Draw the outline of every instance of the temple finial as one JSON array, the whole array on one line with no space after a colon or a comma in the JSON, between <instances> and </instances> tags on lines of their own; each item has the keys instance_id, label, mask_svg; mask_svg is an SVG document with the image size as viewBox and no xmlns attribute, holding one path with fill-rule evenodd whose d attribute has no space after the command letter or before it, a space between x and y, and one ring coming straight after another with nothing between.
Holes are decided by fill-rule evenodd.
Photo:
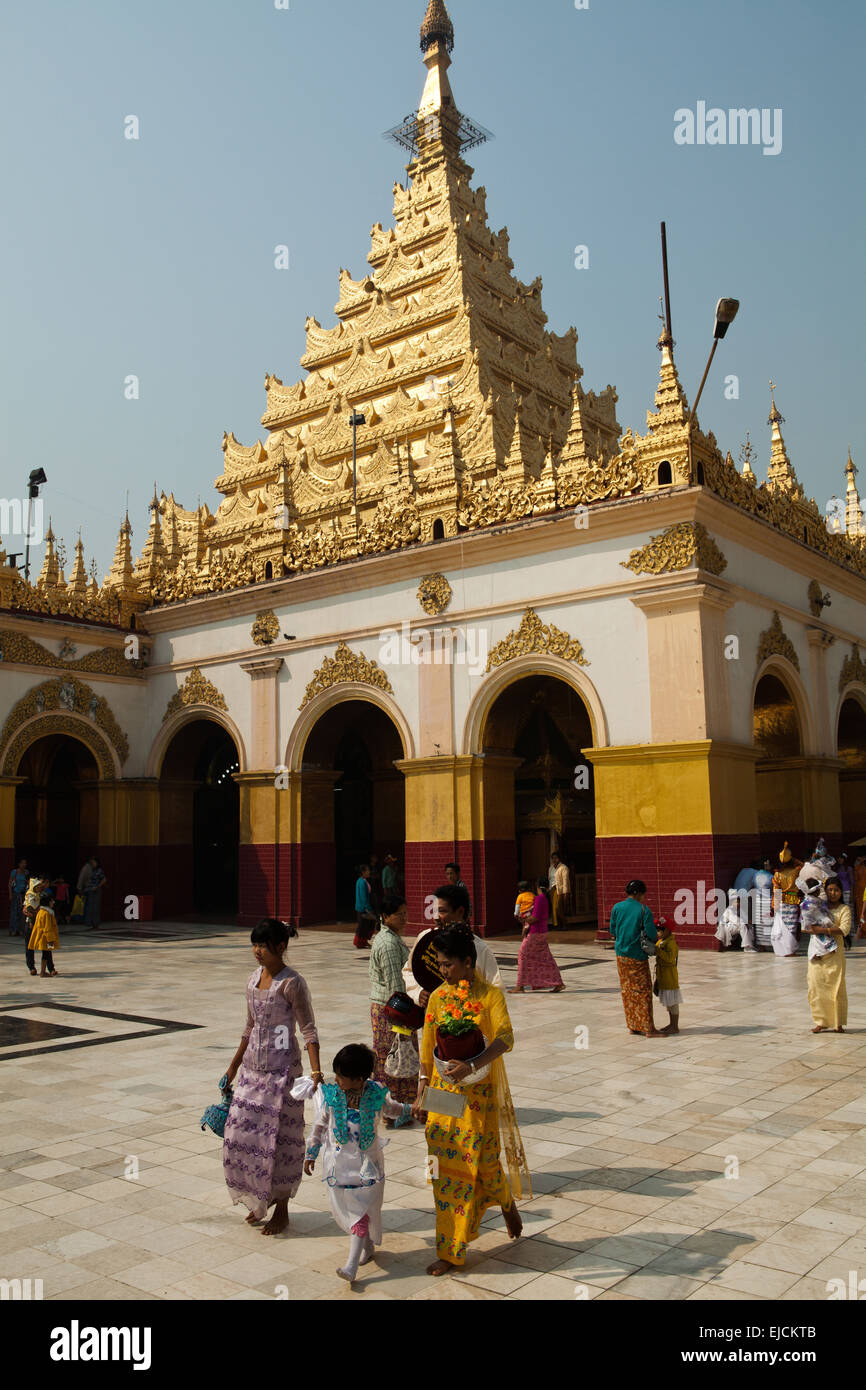
<instances>
[{"instance_id":1,"label":"temple finial","mask_svg":"<svg viewBox=\"0 0 866 1390\"><path fill-rule=\"evenodd\" d=\"M454 43L454 27L443 0L429 0L427 11L422 24L420 34L421 49L425 54L433 44L438 42L443 44L449 53L453 51Z\"/></svg>"}]
</instances>

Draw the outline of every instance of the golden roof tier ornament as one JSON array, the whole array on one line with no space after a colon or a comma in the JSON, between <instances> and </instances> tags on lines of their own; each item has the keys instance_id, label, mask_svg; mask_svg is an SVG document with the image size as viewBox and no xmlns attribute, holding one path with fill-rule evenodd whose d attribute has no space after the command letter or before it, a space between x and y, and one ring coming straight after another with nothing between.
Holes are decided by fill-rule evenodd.
<instances>
[{"instance_id":1,"label":"golden roof tier ornament","mask_svg":"<svg viewBox=\"0 0 866 1390\"><path fill-rule=\"evenodd\" d=\"M316 695L341 683L359 683L371 686L393 695L393 689L387 676L375 661L354 652L341 640L332 659L326 657L308 684L298 709L303 709Z\"/></svg>"},{"instance_id":2,"label":"golden roof tier ornament","mask_svg":"<svg viewBox=\"0 0 866 1390\"><path fill-rule=\"evenodd\" d=\"M715 541L700 522L683 522L670 526L657 536L652 537L646 545L632 552L628 561L621 562L622 566L637 574L659 574L684 570L693 567L701 569L713 575L720 575L727 568L727 560Z\"/></svg>"},{"instance_id":3,"label":"golden roof tier ornament","mask_svg":"<svg viewBox=\"0 0 866 1390\"><path fill-rule=\"evenodd\" d=\"M849 684L856 683L866 686L866 664L861 657L858 644L854 644L850 656L846 658L842 666L839 679L839 693Z\"/></svg>"},{"instance_id":4,"label":"golden roof tier ornament","mask_svg":"<svg viewBox=\"0 0 866 1390\"><path fill-rule=\"evenodd\" d=\"M106 699L98 695L88 686L71 675L66 674L31 688L14 706L0 732L0 748L5 747L17 730L21 730L19 736L8 749L1 775L13 775L30 731L22 728L37 716L57 714L65 721L62 726L37 723L38 737L44 732L66 731L74 734L79 721L68 716L82 717L99 728L116 750L120 764L125 763L129 755L129 742ZM115 776L110 764L108 768L100 767L104 776Z\"/></svg>"},{"instance_id":5,"label":"golden roof tier ornament","mask_svg":"<svg viewBox=\"0 0 866 1390\"><path fill-rule=\"evenodd\" d=\"M452 588L448 580L440 573L426 575L421 581L417 595L420 605L425 612L432 616L439 615L448 608L453 594Z\"/></svg>"},{"instance_id":6,"label":"golden roof tier ornament","mask_svg":"<svg viewBox=\"0 0 866 1390\"><path fill-rule=\"evenodd\" d=\"M555 626L543 624L535 610L527 607L518 629L496 644L489 655L486 670L490 671L518 657L531 654L552 654L581 666L589 665L580 642Z\"/></svg>"},{"instance_id":7,"label":"golden roof tier ornament","mask_svg":"<svg viewBox=\"0 0 866 1390\"><path fill-rule=\"evenodd\" d=\"M798 656L792 642L783 629L779 613L774 611L771 626L761 634L758 647L758 666L770 656L777 655L787 659L799 672L800 666Z\"/></svg>"},{"instance_id":8,"label":"golden roof tier ornament","mask_svg":"<svg viewBox=\"0 0 866 1390\"><path fill-rule=\"evenodd\" d=\"M269 610L256 616L251 629L251 636L254 644L258 646L271 645L280 634L280 625L273 611Z\"/></svg>"},{"instance_id":9,"label":"golden roof tier ornament","mask_svg":"<svg viewBox=\"0 0 866 1390\"><path fill-rule=\"evenodd\" d=\"M168 703L163 719L163 723L182 708L195 705L201 705L211 708L227 711L227 705L224 697L214 684L205 678L198 667L194 667L181 686Z\"/></svg>"}]
</instances>

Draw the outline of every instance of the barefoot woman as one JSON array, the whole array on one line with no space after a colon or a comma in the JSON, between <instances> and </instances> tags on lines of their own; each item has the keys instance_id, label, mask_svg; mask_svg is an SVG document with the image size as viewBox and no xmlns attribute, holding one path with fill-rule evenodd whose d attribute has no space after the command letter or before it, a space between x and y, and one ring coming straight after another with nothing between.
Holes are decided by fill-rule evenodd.
<instances>
[{"instance_id":1,"label":"barefoot woman","mask_svg":"<svg viewBox=\"0 0 866 1390\"><path fill-rule=\"evenodd\" d=\"M262 1230L267 1236L283 1232L289 1224L288 1203L300 1186L305 1149L303 1100L292 1099L291 1090L302 1069L295 1025L300 1025L316 1086L323 1080L319 1060L319 1045L308 987L304 979L284 964L283 957L290 937L297 933L279 920L263 919L250 934L258 967L247 984L247 1023L241 1042L226 1074L230 1083L240 1074L225 1125L223 1158L225 1178L232 1200L249 1208L248 1222L253 1225L263 1220L272 1205L275 1212Z\"/></svg>"},{"instance_id":2,"label":"barefoot woman","mask_svg":"<svg viewBox=\"0 0 866 1390\"><path fill-rule=\"evenodd\" d=\"M463 1114L457 1118L436 1113L435 1106L430 1107L426 1135L431 1164L436 1211L436 1260L427 1271L436 1277L464 1265L467 1245L478 1237L481 1218L490 1205L502 1208L509 1236L516 1240L523 1230L514 1198L531 1195L531 1185L502 1057L513 1045L513 1034L502 990L488 984L476 970L476 944L470 928L445 928L436 937L438 964L445 986L469 982L468 1000L482 1004L478 1024L488 1046L470 1062L448 1062L448 1081L441 1077L434 1062L437 1023L444 1009L443 986L431 993L421 1042L419 1092L412 1112L420 1115L425 1087L461 1095L467 1100ZM473 1083L473 1073L492 1064L488 1075ZM508 1178L502 1170L499 1148L504 1147Z\"/></svg>"}]
</instances>

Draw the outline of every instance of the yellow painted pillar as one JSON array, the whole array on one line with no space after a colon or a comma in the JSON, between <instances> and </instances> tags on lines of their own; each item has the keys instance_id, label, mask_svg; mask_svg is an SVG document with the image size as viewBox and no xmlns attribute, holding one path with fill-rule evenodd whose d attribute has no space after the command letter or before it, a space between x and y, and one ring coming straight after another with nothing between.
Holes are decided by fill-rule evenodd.
<instances>
[{"instance_id":1,"label":"yellow painted pillar","mask_svg":"<svg viewBox=\"0 0 866 1390\"><path fill-rule=\"evenodd\" d=\"M636 877L647 883L651 910L672 915L683 889L690 895L694 910L674 922L680 944L697 946L714 945L715 920L708 920L704 908L707 892L719 888L727 892L737 871L759 855L758 810L755 788L755 767L759 750L721 740L706 739L582 750L594 768L596 813L596 870L599 923L605 932L612 906L623 897L626 882Z\"/></svg>"}]
</instances>

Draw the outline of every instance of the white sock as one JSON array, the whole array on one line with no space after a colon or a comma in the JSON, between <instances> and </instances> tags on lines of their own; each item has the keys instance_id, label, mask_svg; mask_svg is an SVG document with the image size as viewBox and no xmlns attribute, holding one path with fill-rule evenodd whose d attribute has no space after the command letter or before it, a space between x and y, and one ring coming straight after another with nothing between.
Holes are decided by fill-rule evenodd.
<instances>
[{"instance_id":1,"label":"white sock","mask_svg":"<svg viewBox=\"0 0 866 1390\"><path fill-rule=\"evenodd\" d=\"M350 1245L349 1256L345 1266L336 1271L339 1276L349 1282L353 1281L356 1276L364 1243L363 1238L352 1234Z\"/></svg>"},{"instance_id":2,"label":"white sock","mask_svg":"<svg viewBox=\"0 0 866 1390\"><path fill-rule=\"evenodd\" d=\"M368 1236L363 1239L363 1252L359 1261L359 1265L363 1266L370 1262L374 1255L374 1245L370 1237Z\"/></svg>"}]
</instances>

